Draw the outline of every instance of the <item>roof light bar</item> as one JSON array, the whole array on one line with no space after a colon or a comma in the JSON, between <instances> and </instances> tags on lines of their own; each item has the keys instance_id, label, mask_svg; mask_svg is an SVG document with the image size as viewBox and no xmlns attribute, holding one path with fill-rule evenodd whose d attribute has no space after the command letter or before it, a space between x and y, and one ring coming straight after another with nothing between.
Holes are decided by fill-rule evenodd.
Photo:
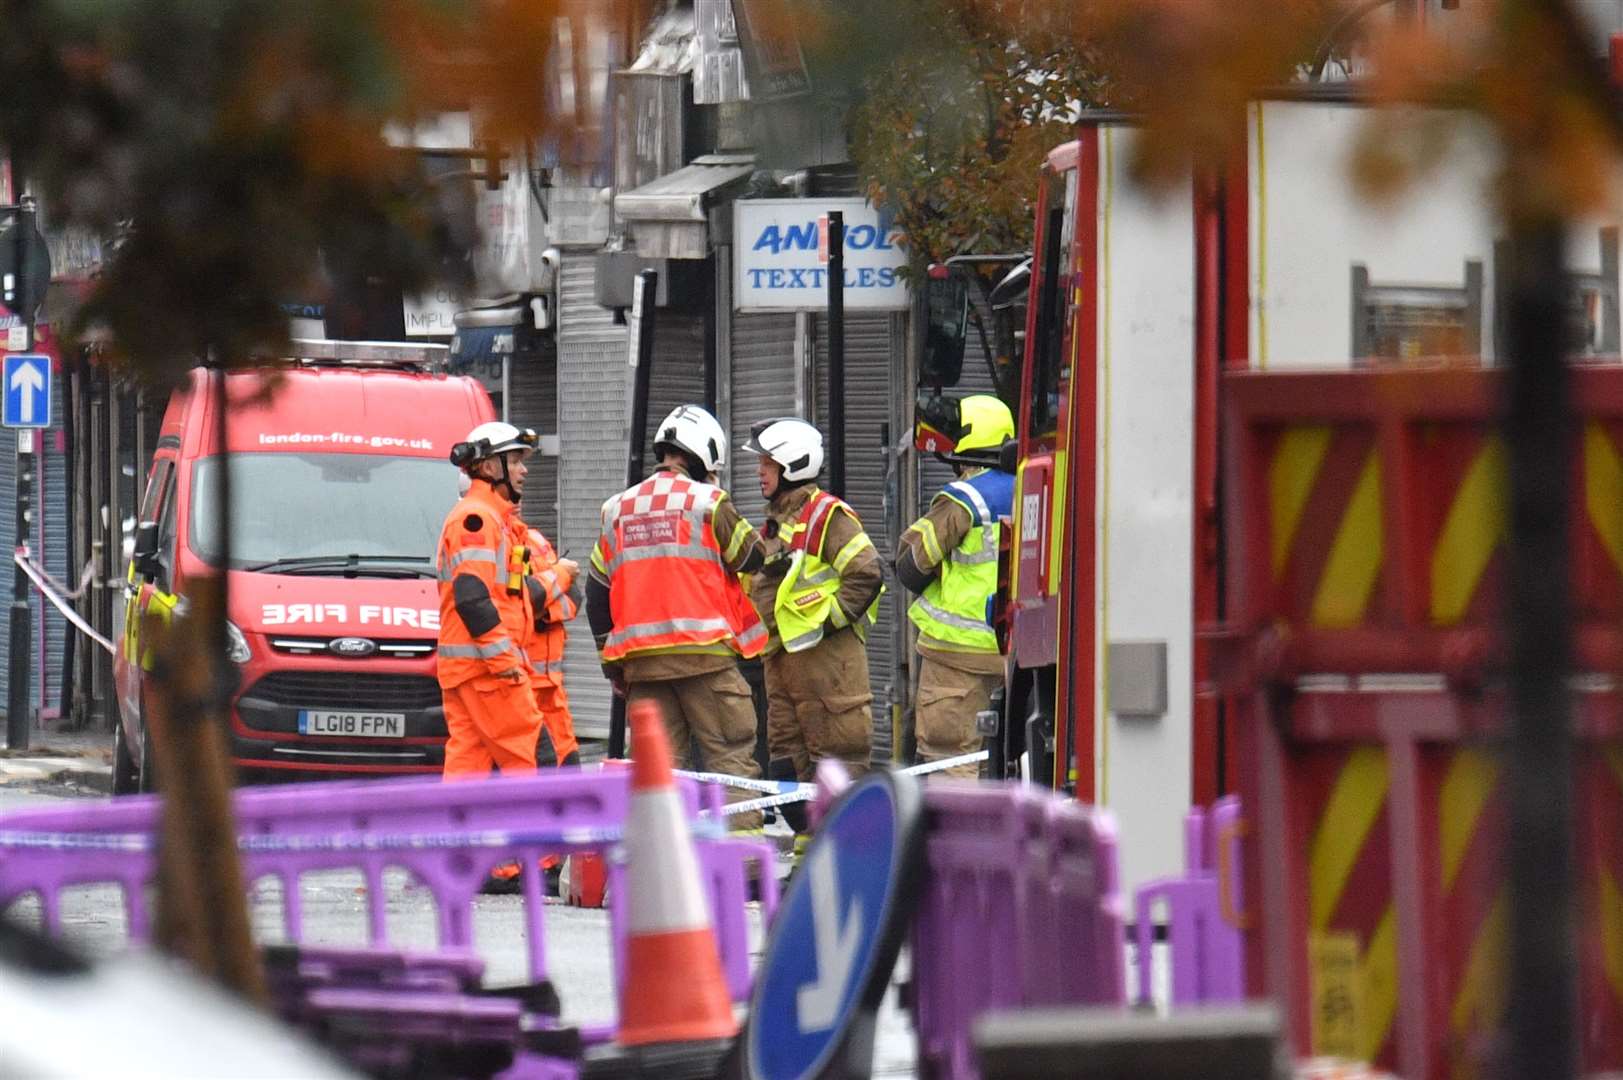
<instances>
[{"instance_id":1,"label":"roof light bar","mask_svg":"<svg viewBox=\"0 0 1623 1080\"><path fill-rule=\"evenodd\" d=\"M449 346L443 344L332 340L328 339L292 339L288 351L288 358L300 361L333 362L358 366L391 366L412 365L439 370L445 369L449 356Z\"/></svg>"}]
</instances>

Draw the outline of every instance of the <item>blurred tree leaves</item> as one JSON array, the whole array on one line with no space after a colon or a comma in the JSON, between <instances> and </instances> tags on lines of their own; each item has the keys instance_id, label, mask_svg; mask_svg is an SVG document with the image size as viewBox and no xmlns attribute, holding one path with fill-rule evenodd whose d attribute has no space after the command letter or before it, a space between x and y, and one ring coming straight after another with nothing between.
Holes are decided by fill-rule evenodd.
<instances>
[{"instance_id":1,"label":"blurred tree leaves","mask_svg":"<svg viewBox=\"0 0 1623 1080\"><path fill-rule=\"evenodd\" d=\"M288 325L280 303L314 296L323 267L328 281L350 281L383 270L407 288L466 275L466 254L450 231L415 155L387 146L383 131L390 122L409 125L439 111L474 108L480 137L511 146L574 122L550 113L544 78L559 0L8 0L0 54L8 85L0 104L0 138L58 223L83 225L117 241L79 321L106 330L113 357L160 381L171 381L201 356L234 363L285 340ZM604 18L612 18L621 0L600 0Z\"/></svg>"},{"instance_id":2,"label":"blurred tree leaves","mask_svg":"<svg viewBox=\"0 0 1623 1080\"><path fill-rule=\"evenodd\" d=\"M1022 17L1061 20L1072 41L1093 47L1115 88L1117 100L1142 116L1145 137L1137 142L1139 173L1153 183L1181 175L1192 159L1219 164L1243 148L1245 106L1256 94L1305 79L1312 60L1330 46L1357 51L1362 73L1357 92L1374 105L1352 165L1353 175L1365 195L1378 200L1422 179L1442 160L1461 123L1484 120L1497 132L1506 156L1500 191L1502 209L1510 219L1576 215L1599 209L1617 199L1617 153L1623 146L1623 109L1598 50L1571 3L1560 0L1471 0L1452 11L1417 17L1402 3L1373 0L1273 0L1266 4L1237 4L1229 0L1024 0ZM1004 8L1006 0L972 0L987 12Z\"/></svg>"},{"instance_id":3,"label":"blurred tree leaves","mask_svg":"<svg viewBox=\"0 0 1623 1080\"><path fill-rule=\"evenodd\" d=\"M1072 137L1077 108L1108 104L1110 88L1089 42L1068 36L1069 26L1060 18L1028 18L1016 0L887 0L882 4L824 3L813 24L819 29L808 49L808 64L854 90L849 114L853 157L871 201L894 212L916 266L958 254L1023 251L1030 246L1036 170L1050 148Z\"/></svg>"}]
</instances>

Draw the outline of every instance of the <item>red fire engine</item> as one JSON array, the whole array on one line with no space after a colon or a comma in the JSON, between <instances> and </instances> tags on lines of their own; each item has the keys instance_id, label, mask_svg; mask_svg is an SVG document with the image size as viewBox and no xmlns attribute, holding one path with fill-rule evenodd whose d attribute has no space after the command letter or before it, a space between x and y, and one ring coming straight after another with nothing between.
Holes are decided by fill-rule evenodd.
<instances>
[{"instance_id":1,"label":"red fire engine","mask_svg":"<svg viewBox=\"0 0 1623 1080\"><path fill-rule=\"evenodd\" d=\"M1126 117L1094 116L1048 158L1039 188L1018 397L1017 483L1005 605L1010 664L1009 696L994 759L1115 812L1127 884L1176 871L1184 810L1228 790L1241 793L1249 826L1244 880L1230 883L1248 913L1249 989L1285 1003L1296 1049L1362 1058L1416 1078L1468 1075L1486 1056L1502 1004L1506 900L1500 847L1504 800L1500 768L1485 744L1505 714L1494 672L1498 585L1505 532L1504 451L1495 434L1501 235L1489 190L1496 163L1487 134L1467 130L1432 181L1389 205L1369 206L1346 178L1363 111L1349 96L1290 93L1250 104L1244 160L1154 197L1129 182L1135 128ZM1578 373L1585 513L1574 516L1579 662L1582 979L1586 1066L1601 1071L1623 1063L1623 721L1614 684L1623 601L1623 370L1598 363ZM1569 249L1579 359L1616 360L1619 349L1618 224L1597 220L1576 227Z\"/></svg>"}]
</instances>

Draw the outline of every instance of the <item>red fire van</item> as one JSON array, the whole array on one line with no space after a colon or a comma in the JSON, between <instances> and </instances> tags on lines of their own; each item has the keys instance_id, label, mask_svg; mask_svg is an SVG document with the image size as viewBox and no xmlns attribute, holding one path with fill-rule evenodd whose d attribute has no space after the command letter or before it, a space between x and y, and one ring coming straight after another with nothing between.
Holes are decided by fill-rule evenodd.
<instances>
[{"instance_id":1,"label":"red fire van","mask_svg":"<svg viewBox=\"0 0 1623 1080\"><path fill-rule=\"evenodd\" d=\"M435 373L434 347L341 342L299 342L306 359L278 366L274 390L266 394L270 370L223 373L199 368L169 402L141 504L127 584L125 631L114 665L121 721L116 742L115 789L151 791L156 781L143 697L152 648L142 638L148 612L164 620L184 602L189 582L220 567L221 549L214 482L222 462L214 412L216 379L226 379L232 514L228 574L229 655L240 676L230 712L230 741L235 762L244 774L299 776L437 772L442 766L446 730L434 665L439 618L434 554L439 526L458 496L456 470L448 461L449 448L477 424L495 418L490 398L473 379Z\"/></svg>"}]
</instances>

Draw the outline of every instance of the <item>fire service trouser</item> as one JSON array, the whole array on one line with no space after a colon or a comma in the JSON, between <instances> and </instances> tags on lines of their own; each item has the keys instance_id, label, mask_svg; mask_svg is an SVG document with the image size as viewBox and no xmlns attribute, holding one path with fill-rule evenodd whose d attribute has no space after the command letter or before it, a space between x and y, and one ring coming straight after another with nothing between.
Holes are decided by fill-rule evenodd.
<instances>
[{"instance_id":1,"label":"fire service trouser","mask_svg":"<svg viewBox=\"0 0 1623 1080\"><path fill-rule=\"evenodd\" d=\"M975 752L982 748L983 740L976 727L976 713L989 708L991 694L1003 685L1003 676L977 674L956 669L926 656L922 658L917 694L916 719L918 755L921 762L930 762ZM948 778L973 779L979 775L980 764L972 763L947 769L941 775Z\"/></svg>"},{"instance_id":2,"label":"fire service trouser","mask_svg":"<svg viewBox=\"0 0 1623 1080\"><path fill-rule=\"evenodd\" d=\"M873 721L867 656L863 642L849 628L834 632L812 648L795 654L780 650L767 657L764 667L768 704L767 720L769 761L792 761L795 777L802 782L814 781L816 763L825 758L838 758L854 780L869 772Z\"/></svg>"},{"instance_id":3,"label":"fire service trouser","mask_svg":"<svg viewBox=\"0 0 1623 1080\"><path fill-rule=\"evenodd\" d=\"M690 742L697 744L703 770L752 779L760 777L760 770L754 756L757 725L751 690L736 666L678 679L628 683L626 697L628 708L645 699L657 705L676 756L685 760ZM755 811L728 817L728 827L733 830L759 829L762 824L762 813ZM754 798L757 793L729 787L729 803Z\"/></svg>"},{"instance_id":4,"label":"fire service trouser","mask_svg":"<svg viewBox=\"0 0 1623 1080\"><path fill-rule=\"evenodd\" d=\"M536 747L542 722L529 681L514 683L492 677L479 677L442 691L448 735L443 774L447 779L488 775L493 766L504 772L527 772L536 769Z\"/></svg>"},{"instance_id":5,"label":"fire service trouser","mask_svg":"<svg viewBox=\"0 0 1623 1080\"><path fill-rule=\"evenodd\" d=\"M579 744L575 735L567 695L561 682L539 679L534 682L535 699L551 749L550 761L538 751L538 764L579 765Z\"/></svg>"}]
</instances>

